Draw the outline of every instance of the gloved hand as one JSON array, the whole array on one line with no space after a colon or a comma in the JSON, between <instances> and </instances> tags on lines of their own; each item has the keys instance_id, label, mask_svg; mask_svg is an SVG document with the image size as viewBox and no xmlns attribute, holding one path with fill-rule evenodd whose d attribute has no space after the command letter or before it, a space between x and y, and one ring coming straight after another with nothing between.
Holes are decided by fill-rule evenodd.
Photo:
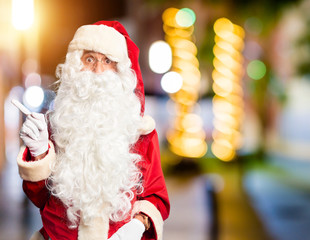
<instances>
[{"instance_id":1,"label":"gloved hand","mask_svg":"<svg viewBox=\"0 0 310 240\"><path fill-rule=\"evenodd\" d=\"M34 113L29 114L26 119L22 126L20 133L20 137L21 137L25 144L29 149L31 156L35 157L46 152L48 149L48 133L47 126L44 115L39 113Z\"/></svg>"},{"instance_id":2,"label":"gloved hand","mask_svg":"<svg viewBox=\"0 0 310 240\"><path fill-rule=\"evenodd\" d=\"M108 240L140 240L145 230L145 227L143 223L137 219L132 219L132 220L124 225L120 228L119 227L118 231L113 234Z\"/></svg>"}]
</instances>

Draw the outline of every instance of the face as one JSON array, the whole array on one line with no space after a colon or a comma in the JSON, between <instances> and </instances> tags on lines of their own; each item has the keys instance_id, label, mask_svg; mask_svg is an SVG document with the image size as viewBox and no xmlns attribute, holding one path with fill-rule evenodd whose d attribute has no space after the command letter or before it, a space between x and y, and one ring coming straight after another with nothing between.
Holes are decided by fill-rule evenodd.
<instances>
[{"instance_id":1,"label":"face","mask_svg":"<svg viewBox=\"0 0 310 240\"><path fill-rule=\"evenodd\" d=\"M91 51L84 51L84 52L81 58L83 65L82 71L91 71L98 74L105 72L103 71L111 70L116 72L117 70L117 63L113 61L108 58L103 54L97 52Z\"/></svg>"}]
</instances>

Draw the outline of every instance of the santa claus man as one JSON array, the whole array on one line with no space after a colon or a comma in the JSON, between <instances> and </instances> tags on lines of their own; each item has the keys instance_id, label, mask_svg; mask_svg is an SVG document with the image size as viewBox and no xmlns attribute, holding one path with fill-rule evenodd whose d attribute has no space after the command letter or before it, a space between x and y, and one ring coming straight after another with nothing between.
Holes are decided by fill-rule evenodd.
<instances>
[{"instance_id":1,"label":"santa claus man","mask_svg":"<svg viewBox=\"0 0 310 240\"><path fill-rule=\"evenodd\" d=\"M71 240L75 239L84 240L100 239L121 240L162 239L163 222L169 215L169 201L160 162L158 139L154 122L150 117L144 116L144 95L142 78L138 62L138 48L131 40L123 26L117 21L103 21L80 27L69 45L65 63L56 67L60 85L54 103L54 110L45 115L36 113L28 115L22 127L20 135L25 144L18 157L19 172L23 180L23 188L27 196L40 210L43 226L41 230L33 234L32 239Z\"/></svg>"}]
</instances>

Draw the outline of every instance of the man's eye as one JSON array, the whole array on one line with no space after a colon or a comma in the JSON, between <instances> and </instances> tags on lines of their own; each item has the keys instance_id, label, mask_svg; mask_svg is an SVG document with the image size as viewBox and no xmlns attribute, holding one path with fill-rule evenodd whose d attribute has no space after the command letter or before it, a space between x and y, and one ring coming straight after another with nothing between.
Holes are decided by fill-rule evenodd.
<instances>
[{"instance_id":1,"label":"man's eye","mask_svg":"<svg viewBox=\"0 0 310 240\"><path fill-rule=\"evenodd\" d=\"M87 63L93 63L94 62L94 58L92 57L87 57L86 60Z\"/></svg>"},{"instance_id":2,"label":"man's eye","mask_svg":"<svg viewBox=\"0 0 310 240\"><path fill-rule=\"evenodd\" d=\"M107 58L106 57L105 62L106 64L110 64L111 62L111 60Z\"/></svg>"}]
</instances>

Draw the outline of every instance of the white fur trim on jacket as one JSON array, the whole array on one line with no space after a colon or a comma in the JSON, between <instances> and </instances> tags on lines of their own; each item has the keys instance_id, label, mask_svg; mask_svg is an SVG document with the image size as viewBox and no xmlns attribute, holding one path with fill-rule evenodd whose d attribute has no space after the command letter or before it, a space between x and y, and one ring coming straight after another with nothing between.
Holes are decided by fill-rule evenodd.
<instances>
[{"instance_id":1,"label":"white fur trim on jacket","mask_svg":"<svg viewBox=\"0 0 310 240\"><path fill-rule=\"evenodd\" d=\"M30 240L44 240L44 238L40 233L38 230L37 232L36 232L31 236Z\"/></svg>"},{"instance_id":2,"label":"white fur trim on jacket","mask_svg":"<svg viewBox=\"0 0 310 240\"><path fill-rule=\"evenodd\" d=\"M133 216L137 213L142 212L151 218L152 221L154 225L157 235L157 240L162 240L163 230L163 223L164 223L160 212L159 211L152 203L146 200L143 200L135 202L132 212L132 216Z\"/></svg>"},{"instance_id":3,"label":"white fur trim on jacket","mask_svg":"<svg viewBox=\"0 0 310 240\"><path fill-rule=\"evenodd\" d=\"M109 223L109 219L108 216L106 220L102 220L104 219L98 217L98 218L93 219L88 225L84 224L81 220L78 231L78 240L107 240L108 238Z\"/></svg>"},{"instance_id":4,"label":"white fur trim on jacket","mask_svg":"<svg viewBox=\"0 0 310 240\"><path fill-rule=\"evenodd\" d=\"M142 126L140 130L140 131L142 135L146 135L153 131L155 128L156 124L154 120L151 116L148 115L144 115L146 116L143 116L143 121Z\"/></svg>"},{"instance_id":5,"label":"white fur trim on jacket","mask_svg":"<svg viewBox=\"0 0 310 240\"><path fill-rule=\"evenodd\" d=\"M113 61L118 62L125 62L129 61L126 41L124 36L112 27L104 25L84 25L79 28L76 32L73 39L70 43L68 48L68 52L71 52L75 50L86 50L93 51L101 53L105 55Z\"/></svg>"},{"instance_id":6,"label":"white fur trim on jacket","mask_svg":"<svg viewBox=\"0 0 310 240\"><path fill-rule=\"evenodd\" d=\"M50 176L51 172L51 170L50 166L53 161L55 161L56 157L54 146L52 142L49 142L50 147L48 153L43 159L35 161L28 161L28 162L23 160L23 155L26 147L25 146L21 147L20 151L17 157L17 162L19 169L19 173L22 179L28 181L35 182L46 179Z\"/></svg>"}]
</instances>

